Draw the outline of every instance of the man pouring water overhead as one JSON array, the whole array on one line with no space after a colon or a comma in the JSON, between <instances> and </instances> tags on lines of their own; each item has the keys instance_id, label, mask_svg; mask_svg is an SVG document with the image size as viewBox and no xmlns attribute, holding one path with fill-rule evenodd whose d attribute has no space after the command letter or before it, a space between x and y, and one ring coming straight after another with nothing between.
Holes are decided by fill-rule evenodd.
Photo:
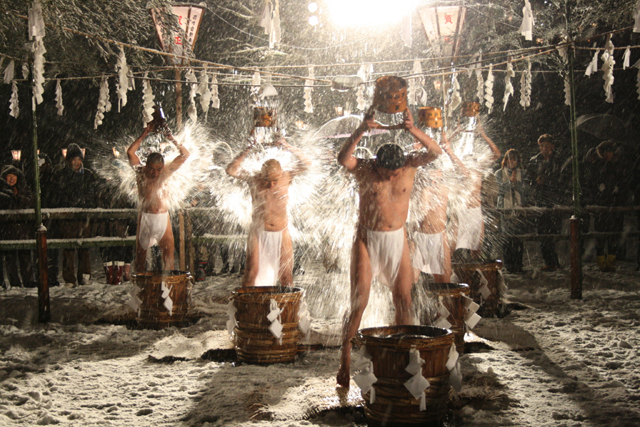
<instances>
[{"instance_id":1,"label":"man pouring water overhead","mask_svg":"<svg viewBox=\"0 0 640 427\"><path fill-rule=\"evenodd\" d=\"M189 156L188 150L174 138L166 123L162 109L158 106L154 106L153 120L148 123L141 136L132 143L127 150L128 159L131 165L135 170L140 206L136 239L136 253L135 266L137 274L146 271L146 258L148 249L155 245L159 246L162 252L163 270L172 270L174 266L174 238L168 211L168 190L165 184L169 178L178 168L184 164ZM161 133L177 147L179 155L165 165L164 155L158 152L152 152L148 156L144 165L136 153L147 136L152 133Z\"/></svg>"},{"instance_id":2,"label":"man pouring water overhead","mask_svg":"<svg viewBox=\"0 0 640 427\"><path fill-rule=\"evenodd\" d=\"M338 385L349 388L350 378L351 340L356 334L368 302L372 280L376 278L391 289L395 310L395 324L412 324L413 319L411 298L412 270L405 226L408 214L410 197L418 167L427 165L443 152L436 142L415 126L410 111L404 109L404 122L399 127L411 133L428 151L416 151L406 155L398 144L388 143L380 146L374 159L362 159L354 157L354 152L365 131L379 126L374 119L373 106L365 115L363 121L344 144L338 156L338 162L355 177L358 186L359 200L359 212L351 258L351 306L344 325L340 368L337 377Z\"/></svg>"},{"instance_id":3,"label":"man pouring water overhead","mask_svg":"<svg viewBox=\"0 0 640 427\"><path fill-rule=\"evenodd\" d=\"M259 171L251 172L242 167L247 157L256 145L252 138L249 144L225 169L229 175L245 181L249 184L252 201L252 222L248 235L245 271L242 282L242 286L274 286L278 280L281 286L291 286L293 282L293 253L292 242L288 227L288 212L289 188L294 177L298 176L309 168L310 162L300 150L289 145L282 136L276 136L274 145L292 153L295 159L291 168L285 169L277 159L272 158L264 161Z\"/></svg>"}]
</instances>

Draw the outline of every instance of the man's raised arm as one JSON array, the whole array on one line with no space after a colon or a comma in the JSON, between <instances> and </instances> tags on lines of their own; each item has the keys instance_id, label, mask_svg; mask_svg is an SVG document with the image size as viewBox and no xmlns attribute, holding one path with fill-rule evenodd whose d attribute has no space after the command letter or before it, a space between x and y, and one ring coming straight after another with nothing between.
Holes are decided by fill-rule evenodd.
<instances>
[{"instance_id":1,"label":"man's raised arm","mask_svg":"<svg viewBox=\"0 0 640 427\"><path fill-rule=\"evenodd\" d=\"M487 135L484 130L479 120L478 123L476 127L476 129L487 143L489 146L492 152L492 161L497 161L501 156L501 152L500 150L495 144Z\"/></svg>"},{"instance_id":2,"label":"man's raised arm","mask_svg":"<svg viewBox=\"0 0 640 427\"><path fill-rule=\"evenodd\" d=\"M136 153L140 147L140 146L143 141L152 131L148 125L144 130L141 136L139 137L128 147L127 152L128 159L131 166L136 166L141 164L140 160Z\"/></svg>"},{"instance_id":3,"label":"man's raised arm","mask_svg":"<svg viewBox=\"0 0 640 427\"><path fill-rule=\"evenodd\" d=\"M470 177L469 171L462 161L457 157L451 148L449 140L444 132L442 134L442 147L444 151L448 156L451 160L454 167L463 179L469 179ZM458 131L457 130L449 137L452 139L457 135Z\"/></svg>"},{"instance_id":4,"label":"man's raised arm","mask_svg":"<svg viewBox=\"0 0 640 427\"><path fill-rule=\"evenodd\" d=\"M297 164L291 172L292 176L296 176L305 172L311 166L311 162L305 154L297 147L293 147L287 143L284 137L281 137L276 140L275 145L280 146L289 151L295 156L297 160Z\"/></svg>"},{"instance_id":5,"label":"man's raised arm","mask_svg":"<svg viewBox=\"0 0 640 427\"><path fill-rule=\"evenodd\" d=\"M173 173L181 166L185 163L188 158L190 154L184 145L179 143L173 136L170 131L165 133L166 138L172 142L176 147L179 151L179 155L170 162L167 166L169 173Z\"/></svg>"},{"instance_id":6,"label":"man's raised arm","mask_svg":"<svg viewBox=\"0 0 640 427\"><path fill-rule=\"evenodd\" d=\"M364 133L376 125L374 118L374 112L373 107L370 107L364 117L362 122L345 142L338 155L337 162L349 171L354 171L358 164L358 160L353 154Z\"/></svg>"},{"instance_id":7,"label":"man's raised arm","mask_svg":"<svg viewBox=\"0 0 640 427\"><path fill-rule=\"evenodd\" d=\"M227 174L233 177L241 179L248 180L249 177L242 171L241 166L243 162L253 147L253 144L250 143L243 151L230 162L226 169Z\"/></svg>"}]
</instances>

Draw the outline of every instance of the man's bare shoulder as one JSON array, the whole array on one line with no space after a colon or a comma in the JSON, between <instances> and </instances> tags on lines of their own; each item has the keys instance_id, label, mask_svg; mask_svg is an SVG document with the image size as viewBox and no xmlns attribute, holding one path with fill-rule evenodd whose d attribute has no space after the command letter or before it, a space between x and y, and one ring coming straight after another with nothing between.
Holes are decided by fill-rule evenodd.
<instances>
[{"instance_id":1,"label":"man's bare shoulder","mask_svg":"<svg viewBox=\"0 0 640 427\"><path fill-rule=\"evenodd\" d=\"M373 173L375 166L375 159L358 159L357 167L351 171L356 177L362 176L364 177L368 176Z\"/></svg>"}]
</instances>

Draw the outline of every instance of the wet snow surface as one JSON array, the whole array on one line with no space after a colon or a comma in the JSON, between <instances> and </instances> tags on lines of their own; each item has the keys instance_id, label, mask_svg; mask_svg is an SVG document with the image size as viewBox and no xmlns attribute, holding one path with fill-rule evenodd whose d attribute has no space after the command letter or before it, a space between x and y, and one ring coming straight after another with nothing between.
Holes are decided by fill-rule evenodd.
<instances>
[{"instance_id":1,"label":"wet snow surface","mask_svg":"<svg viewBox=\"0 0 640 427\"><path fill-rule=\"evenodd\" d=\"M231 290L240 285L238 275L214 276L194 286L192 311L201 318L189 327L161 330L138 330L116 322L131 311L125 304L131 285L111 286L101 284L104 275L97 275L88 286L72 289L57 287L51 290L52 322L46 325L37 324L37 291L33 289L0 290L0 425L214 426L218 425L289 426L341 426L364 425L361 397L355 383L347 394L335 389L339 350L336 346L304 353L294 363L266 366L236 365L230 361L202 357L208 350L229 348L225 330L226 306ZM585 265L583 300L569 300L569 271L506 276L509 300L517 309L503 319L483 319L473 332L481 337L462 358L463 390L452 398L448 426L640 426L640 327L640 274L634 271L635 264L622 262L618 272L605 274ZM312 328L335 345L339 320L314 318ZM306 275L296 277L296 284L308 288L327 282L321 267L307 266Z\"/></svg>"}]
</instances>

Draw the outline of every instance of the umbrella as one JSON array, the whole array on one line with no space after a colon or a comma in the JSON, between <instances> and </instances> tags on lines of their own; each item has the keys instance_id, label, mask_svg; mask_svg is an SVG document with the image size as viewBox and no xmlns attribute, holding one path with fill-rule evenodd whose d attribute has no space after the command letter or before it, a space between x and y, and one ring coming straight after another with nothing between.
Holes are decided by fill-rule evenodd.
<instances>
[{"instance_id":1,"label":"umbrella","mask_svg":"<svg viewBox=\"0 0 640 427\"><path fill-rule=\"evenodd\" d=\"M346 115L348 116L343 116L330 120L320 127L313 137L317 138L348 138L358 126L359 126L363 119L363 115ZM369 136L379 134L388 133L389 131L385 129L370 129L362 135L365 136Z\"/></svg>"},{"instance_id":2,"label":"umbrella","mask_svg":"<svg viewBox=\"0 0 640 427\"><path fill-rule=\"evenodd\" d=\"M620 118L607 114L589 114L587 115L583 115L577 118L576 123L577 129L590 134L602 140L623 140L626 138L628 131L628 127Z\"/></svg>"}]
</instances>

